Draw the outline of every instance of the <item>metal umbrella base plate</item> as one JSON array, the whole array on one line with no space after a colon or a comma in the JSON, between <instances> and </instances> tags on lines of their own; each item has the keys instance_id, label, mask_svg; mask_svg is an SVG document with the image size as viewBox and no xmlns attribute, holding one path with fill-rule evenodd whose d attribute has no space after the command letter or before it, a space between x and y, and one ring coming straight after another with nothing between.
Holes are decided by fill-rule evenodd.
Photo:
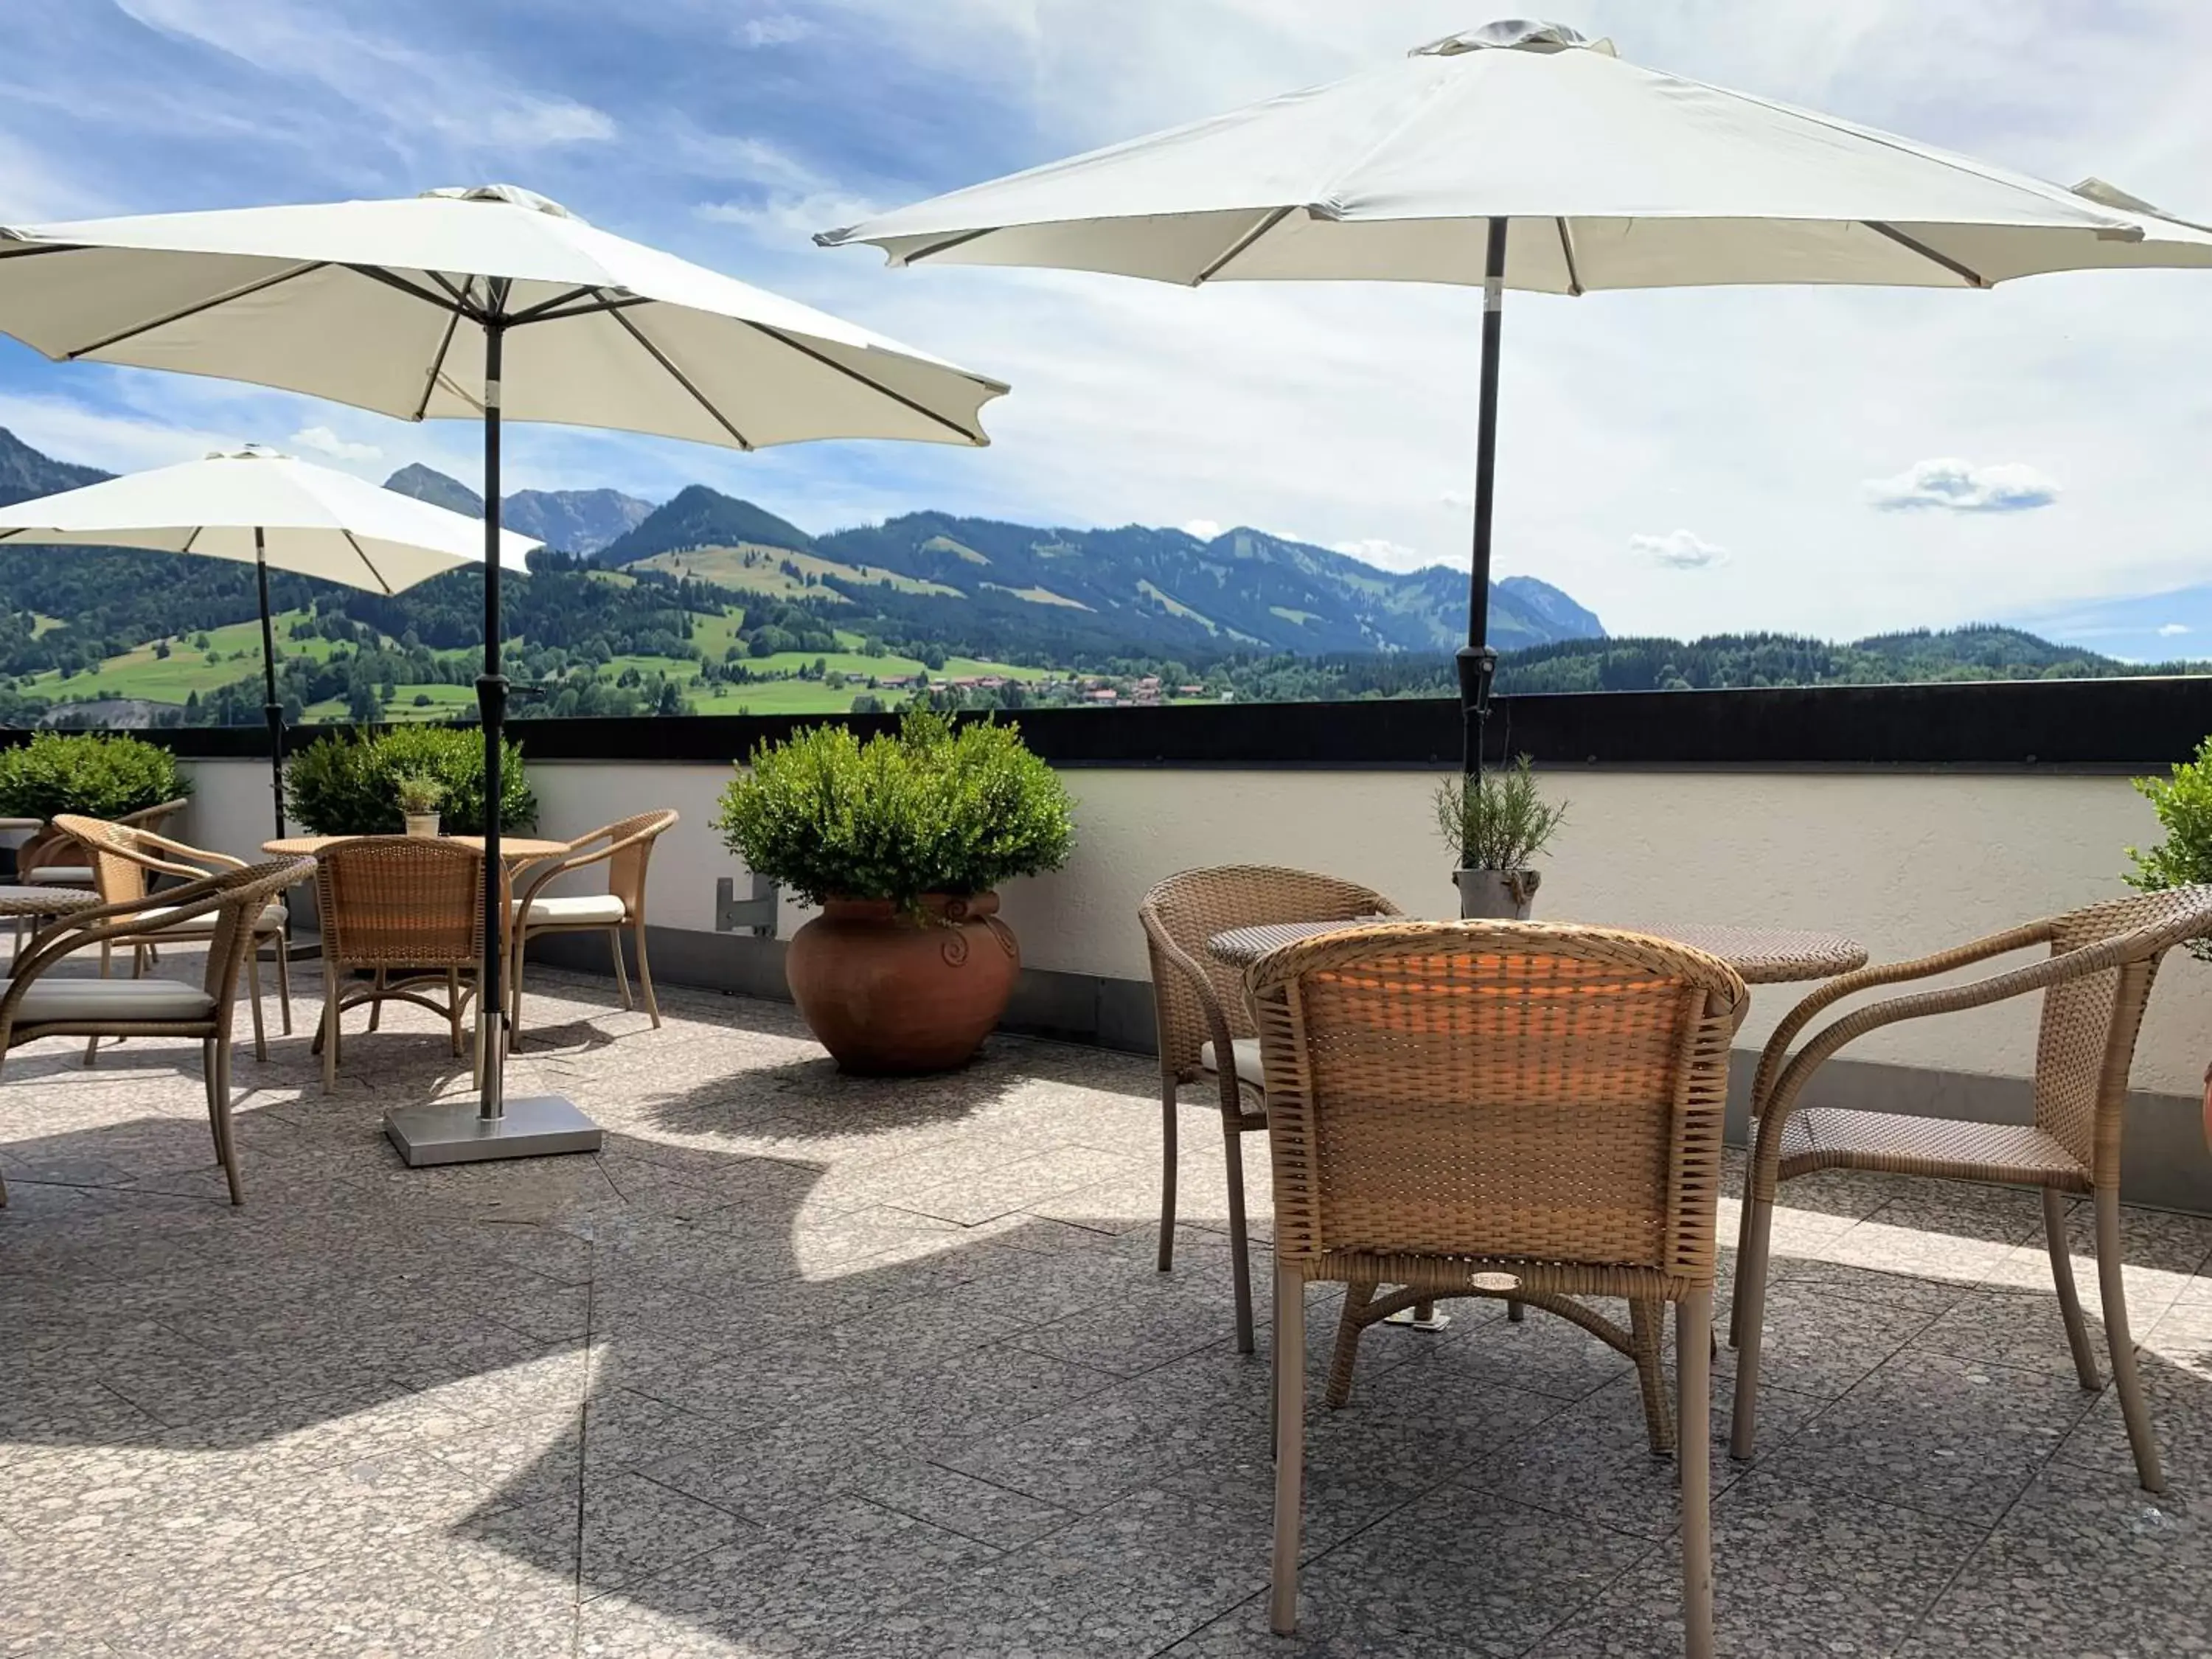
<instances>
[{"instance_id":1,"label":"metal umbrella base plate","mask_svg":"<svg viewBox=\"0 0 2212 1659\"><path fill-rule=\"evenodd\" d=\"M566 1097L547 1095L507 1100L502 1116L485 1119L474 1098L433 1102L388 1109L384 1121L386 1133L410 1168L599 1151L602 1129Z\"/></svg>"}]
</instances>

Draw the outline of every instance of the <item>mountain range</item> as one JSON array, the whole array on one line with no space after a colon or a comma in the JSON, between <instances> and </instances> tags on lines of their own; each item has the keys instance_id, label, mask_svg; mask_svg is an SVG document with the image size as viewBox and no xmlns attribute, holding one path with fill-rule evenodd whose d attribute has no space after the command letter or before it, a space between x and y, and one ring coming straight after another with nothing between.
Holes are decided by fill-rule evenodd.
<instances>
[{"instance_id":1,"label":"mountain range","mask_svg":"<svg viewBox=\"0 0 2212 1659\"><path fill-rule=\"evenodd\" d=\"M505 522L608 568L640 568L833 605L841 622L872 617L915 636L940 635L994 651L1035 646L1096 652L1265 650L1298 653L1451 649L1464 635L1467 577L1441 565L1410 573L1389 572L1333 550L1243 526L1203 540L1182 530L1129 526L1109 529L1047 528L923 511L815 537L753 503L693 484L602 542L598 534L642 504L611 491L526 492L507 500ZM1529 577L1492 584L1491 637L1502 650L1605 635L1601 620L1560 590ZM394 474L386 486L461 511L481 512L478 498L459 482L417 465Z\"/></svg>"}]
</instances>

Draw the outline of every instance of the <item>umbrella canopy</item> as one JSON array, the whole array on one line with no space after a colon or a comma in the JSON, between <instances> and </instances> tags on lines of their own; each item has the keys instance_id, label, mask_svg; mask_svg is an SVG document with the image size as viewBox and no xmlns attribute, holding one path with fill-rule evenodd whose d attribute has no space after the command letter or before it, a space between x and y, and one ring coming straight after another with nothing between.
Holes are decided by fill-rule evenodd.
<instances>
[{"instance_id":1,"label":"umbrella canopy","mask_svg":"<svg viewBox=\"0 0 2212 1659\"><path fill-rule=\"evenodd\" d=\"M298 392L406 419L481 416L487 404L484 353L458 324L496 316L508 326L498 399L504 417L644 433L745 449L832 436L984 444L978 409L1007 386L799 304L592 227L557 204L513 185L489 185L399 199L166 215L0 229L0 329L50 356L203 374Z\"/></svg>"},{"instance_id":2,"label":"umbrella canopy","mask_svg":"<svg viewBox=\"0 0 2212 1659\"><path fill-rule=\"evenodd\" d=\"M922 263L1044 266L1130 275L1194 286L1217 281L1356 279L1480 284L1486 289L1468 645L1459 654L1466 771L1479 775L1495 657L1487 642L1502 291L1509 287L1573 296L1601 289L1808 283L1976 289L2036 272L2146 266L2212 266L2212 235L2094 180L2067 189L1857 125L1634 64L1559 24L1511 21L1431 41L1399 60L1334 83L939 197L816 238L823 246L877 245L899 266Z\"/></svg>"},{"instance_id":3,"label":"umbrella canopy","mask_svg":"<svg viewBox=\"0 0 2212 1659\"><path fill-rule=\"evenodd\" d=\"M481 521L258 446L125 477L0 508L0 544L123 547L222 558L256 565L276 836L283 836L283 715L276 685L275 644L267 574L270 567L386 595L453 569L477 564L484 555L485 534ZM536 540L502 531L497 535L501 564L520 571Z\"/></svg>"},{"instance_id":4,"label":"umbrella canopy","mask_svg":"<svg viewBox=\"0 0 2212 1659\"><path fill-rule=\"evenodd\" d=\"M258 446L125 477L0 508L0 544L106 546L198 555L267 567L387 595L454 568L478 564L483 555L484 529L480 520ZM509 569L524 570L533 539L502 530L500 562Z\"/></svg>"},{"instance_id":5,"label":"umbrella canopy","mask_svg":"<svg viewBox=\"0 0 2212 1659\"><path fill-rule=\"evenodd\" d=\"M1803 283L1978 288L2035 272L2148 264L2212 265L2212 234L1868 127L1632 64L1559 25L1507 22L1449 37L1345 80L936 198L817 238L827 246L863 242L885 248L894 262L1035 265L1119 273L1193 285L1222 280L1370 279L1475 284L1486 280L1489 222L1509 223L1504 287L1570 295L1605 289Z\"/></svg>"},{"instance_id":6,"label":"umbrella canopy","mask_svg":"<svg viewBox=\"0 0 2212 1659\"><path fill-rule=\"evenodd\" d=\"M982 446L980 407L1008 387L832 317L599 229L533 191L495 185L432 191L413 198L154 216L0 230L0 329L56 359L95 361L222 377L318 396L410 420L448 416L481 418L485 454L484 669L477 686L484 736L486 801L502 800L501 738L508 685L500 671L499 509L502 417L647 433L744 449L818 438L878 438ZM538 1097L507 1115L501 1083L506 1030L500 921L506 912L496 813L484 825L484 938L477 983L481 1078L477 1117L462 1121L439 1103L388 1112L386 1127L409 1164L596 1148L599 1131L566 1100Z\"/></svg>"}]
</instances>

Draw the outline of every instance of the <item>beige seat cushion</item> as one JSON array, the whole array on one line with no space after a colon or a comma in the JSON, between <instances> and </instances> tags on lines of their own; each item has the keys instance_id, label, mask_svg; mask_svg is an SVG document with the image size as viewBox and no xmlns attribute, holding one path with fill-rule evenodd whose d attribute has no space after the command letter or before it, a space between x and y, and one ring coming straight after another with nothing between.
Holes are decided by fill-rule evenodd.
<instances>
[{"instance_id":1,"label":"beige seat cushion","mask_svg":"<svg viewBox=\"0 0 2212 1659\"><path fill-rule=\"evenodd\" d=\"M163 979L115 980L46 978L37 981L25 988L14 1016L18 1026L50 1023L190 1021L207 1018L215 1007L215 999L193 987Z\"/></svg>"},{"instance_id":2,"label":"beige seat cushion","mask_svg":"<svg viewBox=\"0 0 2212 1659\"><path fill-rule=\"evenodd\" d=\"M1234 1073L1241 1081L1259 1088L1263 1085L1263 1071L1259 1038L1233 1038L1231 1043ZM1201 1045L1200 1057L1201 1067L1209 1072L1218 1072L1214 1043L1208 1042Z\"/></svg>"},{"instance_id":3,"label":"beige seat cushion","mask_svg":"<svg viewBox=\"0 0 2212 1659\"><path fill-rule=\"evenodd\" d=\"M149 931L172 931L179 933L212 933L221 911L211 909L165 927L163 919L173 914L174 907L155 907L142 913L142 919ZM257 931L265 932L281 930L289 921L289 913L282 902L265 905L258 921Z\"/></svg>"},{"instance_id":4,"label":"beige seat cushion","mask_svg":"<svg viewBox=\"0 0 2212 1659\"><path fill-rule=\"evenodd\" d=\"M38 867L21 878L24 884L89 887L94 884L94 875L91 866L53 865Z\"/></svg>"},{"instance_id":5,"label":"beige seat cushion","mask_svg":"<svg viewBox=\"0 0 2212 1659\"><path fill-rule=\"evenodd\" d=\"M532 925L614 925L625 921L626 911L623 900L609 893L566 896L543 896L532 902L527 921ZM521 901L513 901L514 910L520 911Z\"/></svg>"}]
</instances>

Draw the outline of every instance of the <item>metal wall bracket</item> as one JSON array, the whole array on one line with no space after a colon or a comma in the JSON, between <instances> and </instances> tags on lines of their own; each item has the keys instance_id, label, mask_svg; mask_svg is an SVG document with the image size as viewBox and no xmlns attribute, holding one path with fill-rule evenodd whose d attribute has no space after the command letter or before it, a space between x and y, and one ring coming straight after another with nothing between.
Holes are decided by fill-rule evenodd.
<instances>
[{"instance_id":1,"label":"metal wall bracket","mask_svg":"<svg viewBox=\"0 0 2212 1659\"><path fill-rule=\"evenodd\" d=\"M722 933L748 930L756 937L774 938L777 933L780 890L775 883L756 872L751 877L751 895L746 901L735 898L734 878L726 877L717 880L714 929Z\"/></svg>"}]
</instances>

